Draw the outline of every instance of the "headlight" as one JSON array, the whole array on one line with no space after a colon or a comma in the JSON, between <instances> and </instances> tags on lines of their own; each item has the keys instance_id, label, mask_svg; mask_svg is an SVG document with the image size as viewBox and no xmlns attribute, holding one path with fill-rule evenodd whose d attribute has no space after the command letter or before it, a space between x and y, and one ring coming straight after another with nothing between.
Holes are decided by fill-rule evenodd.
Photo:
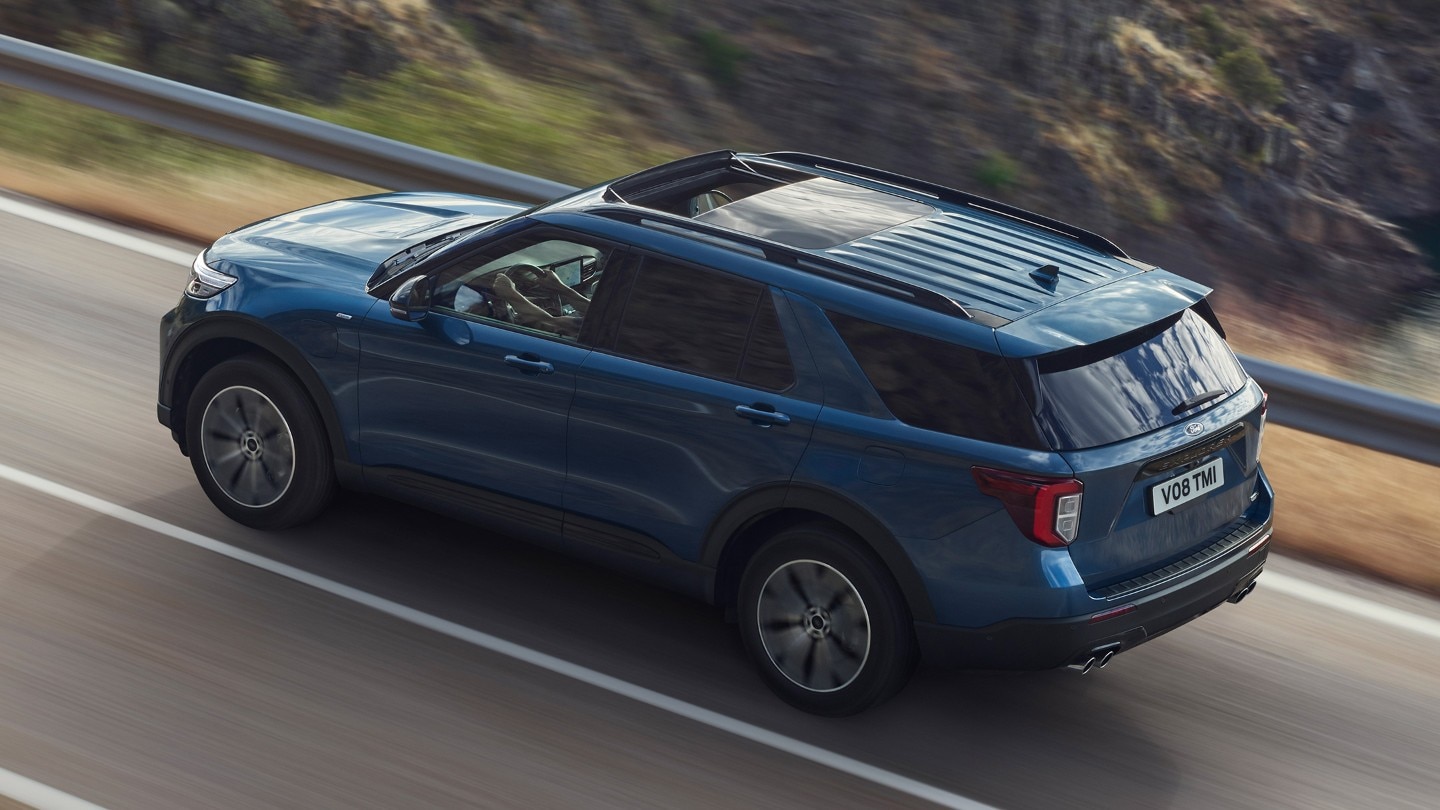
<instances>
[{"instance_id":1,"label":"headlight","mask_svg":"<svg viewBox=\"0 0 1440 810\"><path fill-rule=\"evenodd\" d=\"M208 299L218 294L232 285L236 282L236 278L213 269L204 260L205 250L196 256L192 263L185 290L185 294L191 297L199 299Z\"/></svg>"}]
</instances>

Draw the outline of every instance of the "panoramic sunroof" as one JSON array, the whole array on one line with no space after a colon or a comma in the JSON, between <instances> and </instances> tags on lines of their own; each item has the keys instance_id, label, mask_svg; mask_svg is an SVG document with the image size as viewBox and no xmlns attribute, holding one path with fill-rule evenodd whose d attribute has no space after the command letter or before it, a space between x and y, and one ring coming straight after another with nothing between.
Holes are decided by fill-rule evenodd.
<instances>
[{"instance_id":1,"label":"panoramic sunroof","mask_svg":"<svg viewBox=\"0 0 1440 810\"><path fill-rule=\"evenodd\" d=\"M812 178L745 197L696 216L698 220L801 249L824 249L848 242L932 213L933 206L884 192L825 178Z\"/></svg>"}]
</instances>

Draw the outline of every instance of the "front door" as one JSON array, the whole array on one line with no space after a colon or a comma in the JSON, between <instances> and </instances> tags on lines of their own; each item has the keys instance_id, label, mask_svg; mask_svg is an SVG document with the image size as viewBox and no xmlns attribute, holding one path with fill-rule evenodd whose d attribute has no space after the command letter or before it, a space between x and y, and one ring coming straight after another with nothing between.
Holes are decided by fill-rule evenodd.
<instances>
[{"instance_id":1,"label":"front door","mask_svg":"<svg viewBox=\"0 0 1440 810\"><path fill-rule=\"evenodd\" d=\"M372 488L449 511L475 514L559 537L561 524L561 500L566 471L566 424L575 386L575 373L591 351L579 338L590 296L614 250L586 237L546 228L529 230L454 262L434 273L431 311L418 323L396 319L385 306L375 307L362 325L358 385L360 440L367 482Z\"/></svg>"}]
</instances>

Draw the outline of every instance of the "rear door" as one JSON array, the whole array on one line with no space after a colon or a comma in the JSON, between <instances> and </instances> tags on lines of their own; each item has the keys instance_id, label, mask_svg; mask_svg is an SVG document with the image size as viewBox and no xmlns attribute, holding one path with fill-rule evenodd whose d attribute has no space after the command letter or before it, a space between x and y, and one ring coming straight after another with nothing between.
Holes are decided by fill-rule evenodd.
<instances>
[{"instance_id":1,"label":"rear door","mask_svg":"<svg viewBox=\"0 0 1440 810\"><path fill-rule=\"evenodd\" d=\"M1115 586L1203 552L1243 526L1256 501L1262 395L1216 330L1195 310L1186 310L1150 326L1100 343L1045 356L1026 363L1042 429L1085 486L1080 531L1069 552L1091 591Z\"/></svg>"},{"instance_id":2,"label":"rear door","mask_svg":"<svg viewBox=\"0 0 1440 810\"><path fill-rule=\"evenodd\" d=\"M565 537L582 555L588 547L631 552L646 557L697 559L705 531L727 503L753 488L788 483L810 439L820 400L809 364L794 360L803 350L785 299L765 285L727 273L648 255L639 264L627 264L623 310L608 315L595 349L576 373L576 389L569 422Z\"/></svg>"}]
</instances>

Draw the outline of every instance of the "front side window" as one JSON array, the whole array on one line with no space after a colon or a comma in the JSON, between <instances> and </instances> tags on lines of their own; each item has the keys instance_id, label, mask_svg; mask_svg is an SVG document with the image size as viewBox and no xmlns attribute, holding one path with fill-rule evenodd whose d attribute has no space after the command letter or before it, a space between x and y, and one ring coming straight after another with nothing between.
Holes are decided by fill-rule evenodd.
<instances>
[{"instance_id":1,"label":"front side window","mask_svg":"<svg viewBox=\"0 0 1440 810\"><path fill-rule=\"evenodd\" d=\"M445 269L436 278L434 307L473 317L506 323L569 340L578 339L585 317L612 250L578 235L548 233L524 235L500 243Z\"/></svg>"},{"instance_id":2,"label":"front side window","mask_svg":"<svg viewBox=\"0 0 1440 810\"><path fill-rule=\"evenodd\" d=\"M794 372L769 289L761 284L727 274L652 258L642 263L626 303L614 345L615 352L677 369L780 391L794 382Z\"/></svg>"}]
</instances>

